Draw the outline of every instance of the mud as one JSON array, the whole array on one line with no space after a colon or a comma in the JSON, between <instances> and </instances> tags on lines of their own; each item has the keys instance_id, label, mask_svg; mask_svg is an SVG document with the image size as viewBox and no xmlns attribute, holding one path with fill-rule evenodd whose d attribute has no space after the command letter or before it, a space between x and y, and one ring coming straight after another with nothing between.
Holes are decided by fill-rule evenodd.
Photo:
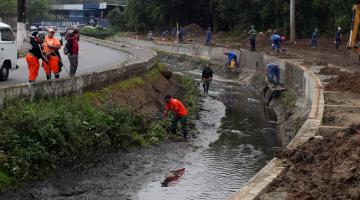
<instances>
[{"instance_id":1,"label":"mud","mask_svg":"<svg viewBox=\"0 0 360 200\"><path fill-rule=\"evenodd\" d=\"M341 74L336 78L332 80L326 85L325 89L331 91L347 91L351 92L358 93L360 92L360 72L355 72L353 73L343 73Z\"/></svg>"},{"instance_id":2,"label":"mud","mask_svg":"<svg viewBox=\"0 0 360 200\"><path fill-rule=\"evenodd\" d=\"M276 116L274 112L264 107L261 103L260 98L247 88L230 79L225 78L217 73L214 78L214 81L210 89L209 95L203 98L203 110L200 114L200 119L196 121L196 126L199 133L198 137L191 143L199 147L197 150L189 153L185 156L185 172L184 177L170 187L159 187L159 183L162 179L145 185L142 190L138 193L137 199L155 199L159 200L178 199L226 199L243 185L259 170L265 165L267 160L271 159L273 155L273 147L278 146ZM186 74L199 78L201 70L189 70ZM182 73L186 70L181 70Z\"/></svg>"},{"instance_id":3,"label":"mud","mask_svg":"<svg viewBox=\"0 0 360 200\"><path fill-rule=\"evenodd\" d=\"M331 199L348 200L360 200L360 134L351 129L345 131L337 133L335 136L330 136L323 138L319 137L310 139L307 143L295 150L290 150L285 152L286 164L287 168L285 172L272 183L268 192L278 192L278 199L295 200L327 200Z\"/></svg>"}]
</instances>

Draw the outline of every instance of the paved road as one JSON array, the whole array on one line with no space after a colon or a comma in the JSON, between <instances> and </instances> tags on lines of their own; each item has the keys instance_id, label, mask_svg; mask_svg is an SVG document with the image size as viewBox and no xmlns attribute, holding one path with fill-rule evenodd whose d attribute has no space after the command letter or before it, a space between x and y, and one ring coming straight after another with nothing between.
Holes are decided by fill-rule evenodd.
<instances>
[{"instance_id":1,"label":"paved road","mask_svg":"<svg viewBox=\"0 0 360 200\"><path fill-rule=\"evenodd\" d=\"M115 64L119 64L126 61L129 55L123 52L103 47L97 45L82 41L80 41L79 46L80 44L79 65L77 75L90 72L100 71L111 67ZM19 69L14 71L10 71L9 79L4 82L0 82L0 86L5 86L28 82L28 68L25 58L18 59L18 60ZM42 67L40 67L38 79L36 80L46 80L46 76L44 71ZM62 54L62 59L66 68L69 70L69 62L67 56ZM61 77L69 77L64 67L61 73ZM60 53L64 52L61 48Z\"/></svg>"}]
</instances>

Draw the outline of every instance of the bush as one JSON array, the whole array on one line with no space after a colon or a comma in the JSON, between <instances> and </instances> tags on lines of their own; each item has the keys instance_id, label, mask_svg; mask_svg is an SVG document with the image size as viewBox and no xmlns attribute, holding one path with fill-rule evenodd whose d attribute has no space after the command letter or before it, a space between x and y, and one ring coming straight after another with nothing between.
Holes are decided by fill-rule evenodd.
<instances>
[{"instance_id":1,"label":"bush","mask_svg":"<svg viewBox=\"0 0 360 200\"><path fill-rule=\"evenodd\" d=\"M87 36L92 37L103 39L107 38L105 37L113 36L116 32L115 30L111 29L112 28L107 29L100 27L90 28L92 27L87 27L82 29L81 29L80 33Z\"/></svg>"}]
</instances>

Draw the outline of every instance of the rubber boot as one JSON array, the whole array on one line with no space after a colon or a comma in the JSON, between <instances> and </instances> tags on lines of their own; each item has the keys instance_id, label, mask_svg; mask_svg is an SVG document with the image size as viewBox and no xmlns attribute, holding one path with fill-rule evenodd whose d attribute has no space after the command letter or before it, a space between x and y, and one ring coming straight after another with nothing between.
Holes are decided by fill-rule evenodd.
<instances>
[{"instance_id":1,"label":"rubber boot","mask_svg":"<svg viewBox=\"0 0 360 200\"><path fill-rule=\"evenodd\" d=\"M47 80L50 80L51 79L51 75L46 75Z\"/></svg>"},{"instance_id":2,"label":"rubber boot","mask_svg":"<svg viewBox=\"0 0 360 200\"><path fill-rule=\"evenodd\" d=\"M60 77L60 75L59 74L55 74L55 79L59 79Z\"/></svg>"}]
</instances>

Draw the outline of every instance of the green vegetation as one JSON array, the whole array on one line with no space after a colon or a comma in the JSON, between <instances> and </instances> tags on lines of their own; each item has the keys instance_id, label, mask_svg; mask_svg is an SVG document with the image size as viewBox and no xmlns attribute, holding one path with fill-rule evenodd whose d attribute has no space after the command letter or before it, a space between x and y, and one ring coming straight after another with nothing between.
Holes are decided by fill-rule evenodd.
<instances>
[{"instance_id":1,"label":"green vegetation","mask_svg":"<svg viewBox=\"0 0 360 200\"><path fill-rule=\"evenodd\" d=\"M125 14L121 12L119 8L115 8L108 13L107 18L114 29L119 30L124 30L125 28L126 21L125 16Z\"/></svg>"},{"instance_id":2,"label":"green vegetation","mask_svg":"<svg viewBox=\"0 0 360 200\"><path fill-rule=\"evenodd\" d=\"M230 31L235 35L240 35L244 33L244 30L248 30L252 24L259 30L276 29L280 30L282 34L286 34L289 27L289 0L243 0L239 1L231 0L201 0L197 1L183 0L170 1L160 0L128 0L126 11L126 17L129 24L137 31L153 29L169 29L179 23L179 25L186 25L192 23L197 23L204 28L211 26L216 31ZM333 33L338 26L348 29L351 26L352 6L355 2L354 0L303 0L297 1L296 8L297 31L300 36L307 37L315 28L319 28L320 33Z\"/></svg>"},{"instance_id":3,"label":"green vegetation","mask_svg":"<svg viewBox=\"0 0 360 200\"><path fill-rule=\"evenodd\" d=\"M0 14L0 18L2 17L17 16L17 0L1 0L0 3L0 10L1 10Z\"/></svg>"},{"instance_id":4,"label":"green vegetation","mask_svg":"<svg viewBox=\"0 0 360 200\"><path fill-rule=\"evenodd\" d=\"M115 30L111 28L107 29L100 27L93 27L95 28L89 27L87 27L80 30L80 33L87 36L92 37L103 39L107 38L105 37L113 36L116 32Z\"/></svg>"},{"instance_id":5,"label":"green vegetation","mask_svg":"<svg viewBox=\"0 0 360 200\"><path fill-rule=\"evenodd\" d=\"M27 11L26 11L27 16L26 16L29 23L31 24L36 20L43 20L49 17L48 12L48 0L27 0L26 3L27 3L26 7Z\"/></svg>"},{"instance_id":6,"label":"green vegetation","mask_svg":"<svg viewBox=\"0 0 360 200\"><path fill-rule=\"evenodd\" d=\"M291 107L295 106L296 102L297 99L295 95L288 91L284 91L286 92L282 92L281 95L281 101L285 106L290 108Z\"/></svg>"},{"instance_id":7,"label":"green vegetation","mask_svg":"<svg viewBox=\"0 0 360 200\"><path fill-rule=\"evenodd\" d=\"M82 95L48 100L39 100L35 102L20 101L7 105L0 114L0 190L5 190L9 185L18 184L27 179L37 179L50 174L60 165L76 163L80 164L95 156L105 153L125 150L135 147L144 147L158 143L166 138L167 127L169 122L149 120L146 116L135 114L124 108L111 102L108 95L111 88L118 87L124 90L131 90L132 86L144 84L144 78L136 77L94 92L87 92ZM186 104L193 115L198 109L198 92L194 81L188 78L179 76L179 82L184 88ZM159 64L157 68L151 69L145 76L153 78L159 75L163 65Z\"/></svg>"}]
</instances>

